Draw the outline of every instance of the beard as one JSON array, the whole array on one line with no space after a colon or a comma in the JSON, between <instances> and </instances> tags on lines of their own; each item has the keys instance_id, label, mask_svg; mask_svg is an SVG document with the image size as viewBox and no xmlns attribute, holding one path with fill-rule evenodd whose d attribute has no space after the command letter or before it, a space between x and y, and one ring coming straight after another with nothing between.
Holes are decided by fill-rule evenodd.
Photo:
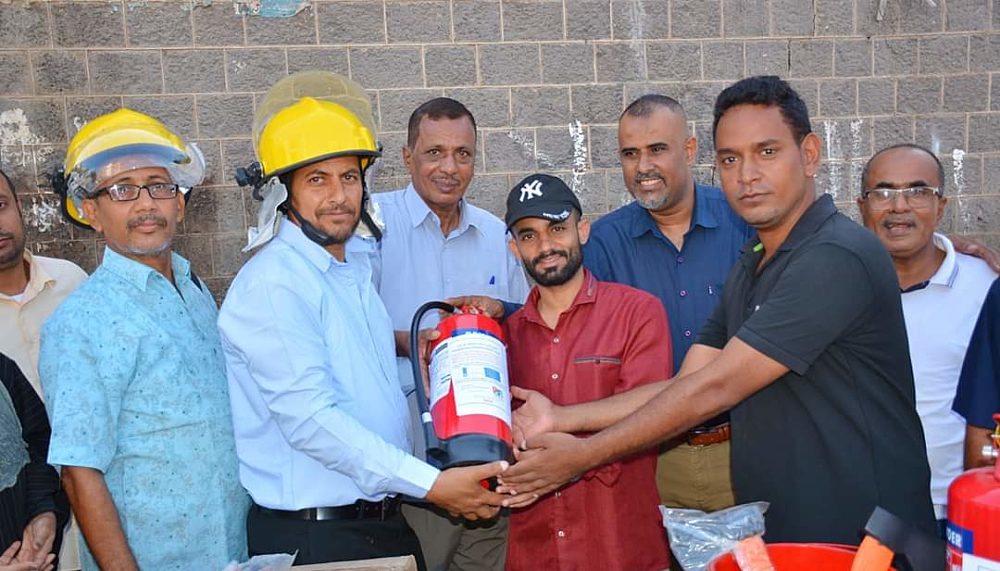
<instances>
[{"instance_id":1,"label":"beard","mask_svg":"<svg viewBox=\"0 0 1000 571\"><path fill-rule=\"evenodd\" d=\"M526 264L526 270L532 279L541 286L550 287L563 285L576 275L582 265L582 248L578 245L569 251L561 250L551 250L542 253L532 259L530 264ZM538 264L545 258L552 255L563 256L566 260L565 265L541 271L535 269Z\"/></svg>"},{"instance_id":2,"label":"beard","mask_svg":"<svg viewBox=\"0 0 1000 571\"><path fill-rule=\"evenodd\" d=\"M24 255L25 237L23 231L19 236L12 233L0 232L0 239L10 239L10 248L6 251L0 251L0 270L12 267L22 262Z\"/></svg>"}]
</instances>

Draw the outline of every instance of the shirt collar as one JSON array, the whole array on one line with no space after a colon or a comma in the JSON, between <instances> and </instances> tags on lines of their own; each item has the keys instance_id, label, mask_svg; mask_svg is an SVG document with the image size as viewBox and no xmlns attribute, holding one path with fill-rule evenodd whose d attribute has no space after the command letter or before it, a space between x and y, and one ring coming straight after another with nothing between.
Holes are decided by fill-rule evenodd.
<instances>
[{"instance_id":1,"label":"shirt collar","mask_svg":"<svg viewBox=\"0 0 1000 571\"><path fill-rule=\"evenodd\" d=\"M411 182L404 191L403 199L413 229L426 222L429 218L435 227L440 228L440 221L436 215L419 195ZM464 198L459 201L460 219L457 228L452 231L460 235L471 227L479 231L478 218L472 210L466 207L466 202Z\"/></svg>"},{"instance_id":2,"label":"shirt collar","mask_svg":"<svg viewBox=\"0 0 1000 571\"><path fill-rule=\"evenodd\" d=\"M584 266L584 282L570 307L565 310L563 314L571 313L577 307L581 305L595 303L598 294L597 279ZM538 310L538 303L540 296L537 284L532 289L524 306L525 316L528 320L548 327L542 318Z\"/></svg>"},{"instance_id":3,"label":"shirt collar","mask_svg":"<svg viewBox=\"0 0 1000 571\"><path fill-rule=\"evenodd\" d=\"M47 285L56 281L44 268L41 264L37 263L35 258L28 249L24 249L24 260L28 263L29 271L29 279L24 291L26 301L28 297L32 297L43 290Z\"/></svg>"},{"instance_id":4,"label":"shirt collar","mask_svg":"<svg viewBox=\"0 0 1000 571\"><path fill-rule=\"evenodd\" d=\"M151 274L160 275L156 270L149 266L120 254L106 246L104 252L101 267L115 274L142 291L146 291ZM175 282L180 278L190 279L191 272L189 262L175 252L171 252L171 264Z\"/></svg>"},{"instance_id":5,"label":"shirt collar","mask_svg":"<svg viewBox=\"0 0 1000 571\"><path fill-rule=\"evenodd\" d=\"M691 227L698 226L706 228L718 228L718 221L709 205L708 200L705 196L705 192L699 192L704 186L694 183L694 209L692 214ZM648 210L634 201L631 205L634 209L634 221L631 225L633 238L637 238L648 232L655 234L662 234Z\"/></svg>"},{"instance_id":6,"label":"shirt collar","mask_svg":"<svg viewBox=\"0 0 1000 571\"><path fill-rule=\"evenodd\" d=\"M323 247L306 237L301 228L282 215L279 227L277 238L308 260L322 272L326 272L332 265L345 265L347 262L340 262Z\"/></svg>"},{"instance_id":7,"label":"shirt collar","mask_svg":"<svg viewBox=\"0 0 1000 571\"><path fill-rule=\"evenodd\" d=\"M949 288L953 286L958 274L957 255L953 245L949 239L936 231L933 235L933 242L935 247L945 252L945 258L938 269L932 277L928 280L929 284L943 285Z\"/></svg>"}]
</instances>

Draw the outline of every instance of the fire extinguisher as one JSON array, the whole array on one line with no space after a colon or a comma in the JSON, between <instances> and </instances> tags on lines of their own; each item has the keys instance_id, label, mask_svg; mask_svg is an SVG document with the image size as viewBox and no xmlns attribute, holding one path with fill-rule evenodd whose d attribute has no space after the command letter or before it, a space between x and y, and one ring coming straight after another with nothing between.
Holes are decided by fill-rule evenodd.
<instances>
[{"instance_id":1,"label":"fire extinguisher","mask_svg":"<svg viewBox=\"0 0 1000 571\"><path fill-rule=\"evenodd\" d=\"M955 479L949 488L947 533L948 547L948 571L1000 569L1000 461L993 466L969 470ZM993 416L998 425L992 436L992 446L984 446L984 454L996 458L1000 449L1000 413Z\"/></svg>"},{"instance_id":2,"label":"fire extinguisher","mask_svg":"<svg viewBox=\"0 0 1000 571\"><path fill-rule=\"evenodd\" d=\"M506 350L501 326L494 320L484 315L457 312L458 308L442 302L430 301L421 306L414 315L410 331L410 353L426 445L428 462L440 469L512 459L511 412ZM437 325L440 336L431 343L429 369L430 399L424 388L419 356L419 326L424 314L431 310L442 310L452 314Z\"/></svg>"}]
</instances>

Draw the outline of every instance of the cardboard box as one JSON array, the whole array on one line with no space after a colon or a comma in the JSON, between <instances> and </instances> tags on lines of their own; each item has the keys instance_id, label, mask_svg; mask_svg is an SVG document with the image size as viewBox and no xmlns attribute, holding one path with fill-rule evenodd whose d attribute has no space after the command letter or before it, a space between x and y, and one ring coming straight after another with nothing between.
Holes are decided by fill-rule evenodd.
<instances>
[{"instance_id":1,"label":"cardboard box","mask_svg":"<svg viewBox=\"0 0 1000 571\"><path fill-rule=\"evenodd\" d=\"M417 571L418 567L412 554L407 556L383 558L333 563L328 563L298 566L293 566L291 570L306 571Z\"/></svg>"}]
</instances>

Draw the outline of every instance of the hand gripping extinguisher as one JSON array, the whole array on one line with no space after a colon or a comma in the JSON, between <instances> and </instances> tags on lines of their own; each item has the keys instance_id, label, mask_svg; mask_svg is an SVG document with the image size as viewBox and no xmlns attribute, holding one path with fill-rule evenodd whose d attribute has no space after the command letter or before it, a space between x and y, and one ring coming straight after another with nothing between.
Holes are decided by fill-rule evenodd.
<instances>
[{"instance_id":1,"label":"hand gripping extinguisher","mask_svg":"<svg viewBox=\"0 0 1000 571\"><path fill-rule=\"evenodd\" d=\"M948 571L1000 569L1000 460L994 466L969 470L955 479L949 487L947 532L948 550ZM996 459L1000 446L1000 413L993 416L998 425L992 436L992 446L984 446L984 454Z\"/></svg>"},{"instance_id":2,"label":"hand gripping extinguisher","mask_svg":"<svg viewBox=\"0 0 1000 571\"><path fill-rule=\"evenodd\" d=\"M414 315L410 331L410 354L429 463L440 469L512 459L511 410L506 351L501 328L497 322L483 314L457 313L457 307L442 302L430 301L421 306ZM423 384L419 355L419 324L426 312L439 309L454 314L438 323L439 337L430 345L429 380L431 394L429 400Z\"/></svg>"}]
</instances>

